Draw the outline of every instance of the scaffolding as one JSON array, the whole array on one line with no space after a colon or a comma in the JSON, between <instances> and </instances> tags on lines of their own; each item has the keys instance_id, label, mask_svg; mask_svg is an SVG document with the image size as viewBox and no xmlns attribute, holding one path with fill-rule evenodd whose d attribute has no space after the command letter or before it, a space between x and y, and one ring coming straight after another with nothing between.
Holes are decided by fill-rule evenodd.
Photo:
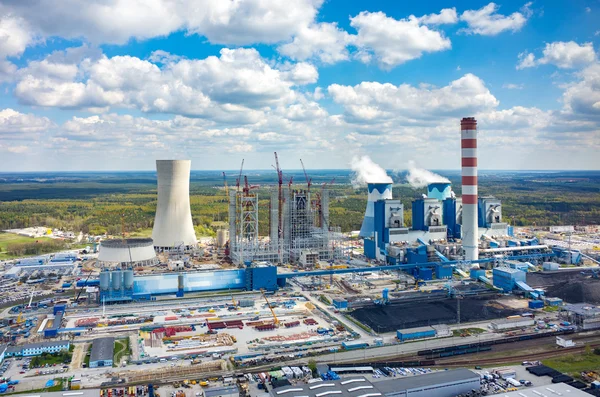
<instances>
[{"instance_id":1,"label":"scaffolding","mask_svg":"<svg viewBox=\"0 0 600 397\"><path fill-rule=\"evenodd\" d=\"M247 190L239 191L230 191L229 209L230 245L230 257L235 264L244 264L245 262L260 261L283 264L288 262L299 263L303 253L317 253L320 261L329 261L347 257L347 250L342 243L343 237L340 228L329 228L329 192L325 188L316 196L316 200L311 200L311 193L306 190L297 190L287 187L282 191L283 201L279 196L279 191L271 191L269 205L269 233L267 238L260 238L258 234L259 212L258 195ZM283 220L280 228L278 219Z\"/></svg>"}]
</instances>

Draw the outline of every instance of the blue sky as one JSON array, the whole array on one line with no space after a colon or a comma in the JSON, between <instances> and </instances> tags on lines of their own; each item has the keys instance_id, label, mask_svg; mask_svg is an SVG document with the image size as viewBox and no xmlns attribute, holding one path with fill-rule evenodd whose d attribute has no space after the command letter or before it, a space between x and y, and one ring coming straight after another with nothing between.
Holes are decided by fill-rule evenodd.
<instances>
[{"instance_id":1,"label":"blue sky","mask_svg":"<svg viewBox=\"0 0 600 397\"><path fill-rule=\"evenodd\" d=\"M432 1L422 2L303 0L292 2L273 0L205 1L179 0L65 0L51 8L43 1L0 3L0 135L0 171L153 169L156 158L192 158L193 169L235 169L244 157L249 168L269 168L276 150L285 168L297 168L301 157L309 168L348 168L364 154L387 169L406 169L410 160L424 168L451 169L459 168L459 119L466 116L476 116L480 125L479 166L490 169L599 169L600 140L600 1Z\"/></svg>"}]
</instances>

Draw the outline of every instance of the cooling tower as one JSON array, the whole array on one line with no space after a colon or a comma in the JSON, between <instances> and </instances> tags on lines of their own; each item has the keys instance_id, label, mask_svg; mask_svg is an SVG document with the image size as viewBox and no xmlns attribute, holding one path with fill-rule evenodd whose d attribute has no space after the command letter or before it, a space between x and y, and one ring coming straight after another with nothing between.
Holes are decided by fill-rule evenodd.
<instances>
[{"instance_id":1,"label":"cooling tower","mask_svg":"<svg viewBox=\"0 0 600 397\"><path fill-rule=\"evenodd\" d=\"M465 252L465 260L478 260L478 223L477 212L478 208L477 169L477 121L472 117L461 119L461 156L462 178L462 238L463 248Z\"/></svg>"},{"instance_id":2,"label":"cooling tower","mask_svg":"<svg viewBox=\"0 0 600 397\"><path fill-rule=\"evenodd\" d=\"M191 215L189 196L189 185L191 160L156 160L158 191L158 200L152 236L155 248L163 250L168 250L182 243L187 247L193 246L197 243Z\"/></svg>"},{"instance_id":3,"label":"cooling tower","mask_svg":"<svg viewBox=\"0 0 600 397\"><path fill-rule=\"evenodd\" d=\"M359 236L363 238L373 236L374 232L374 203L379 200L386 199L392 199L392 183L368 183L368 200L364 218L360 231Z\"/></svg>"},{"instance_id":4,"label":"cooling tower","mask_svg":"<svg viewBox=\"0 0 600 397\"><path fill-rule=\"evenodd\" d=\"M428 186L428 198L434 198L442 201L446 199L451 197L451 183L430 183Z\"/></svg>"}]
</instances>

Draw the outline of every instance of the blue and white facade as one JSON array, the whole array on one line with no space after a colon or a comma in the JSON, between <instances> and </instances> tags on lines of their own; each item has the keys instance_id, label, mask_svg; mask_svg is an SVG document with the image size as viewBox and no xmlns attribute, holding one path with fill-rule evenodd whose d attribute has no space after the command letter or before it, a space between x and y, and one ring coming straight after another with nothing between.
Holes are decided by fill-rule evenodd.
<instances>
[{"instance_id":1,"label":"blue and white facade","mask_svg":"<svg viewBox=\"0 0 600 397\"><path fill-rule=\"evenodd\" d=\"M373 237L375 232L374 207L376 201L383 200L388 200L392 199L392 184L388 183L368 183L368 200L364 218L359 234L360 237L364 238Z\"/></svg>"},{"instance_id":2,"label":"blue and white facade","mask_svg":"<svg viewBox=\"0 0 600 397\"><path fill-rule=\"evenodd\" d=\"M50 342L43 342L23 345L10 347L6 352L6 357L15 356L21 356L25 357L36 356L40 355L43 353L57 353L63 351L68 351L70 347L70 341L52 341Z\"/></svg>"}]
</instances>

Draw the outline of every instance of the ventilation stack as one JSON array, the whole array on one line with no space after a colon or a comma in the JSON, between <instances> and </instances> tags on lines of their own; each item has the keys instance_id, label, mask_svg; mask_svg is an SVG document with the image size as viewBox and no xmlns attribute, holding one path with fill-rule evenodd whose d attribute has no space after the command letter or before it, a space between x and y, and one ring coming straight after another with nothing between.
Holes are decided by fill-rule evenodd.
<instances>
[{"instance_id":1,"label":"ventilation stack","mask_svg":"<svg viewBox=\"0 0 600 397\"><path fill-rule=\"evenodd\" d=\"M368 238L374 236L375 229L374 218L374 203L379 200L383 200L392 199L392 183L368 183L368 200L364 218L360 231L359 237L364 238Z\"/></svg>"},{"instance_id":2,"label":"ventilation stack","mask_svg":"<svg viewBox=\"0 0 600 397\"><path fill-rule=\"evenodd\" d=\"M158 189L158 200L152 236L155 248L159 250L170 250L178 247L182 244L187 248L195 246L197 242L190 209L189 188L191 160L156 160Z\"/></svg>"},{"instance_id":3,"label":"ventilation stack","mask_svg":"<svg viewBox=\"0 0 600 397\"><path fill-rule=\"evenodd\" d=\"M469 117L461 119L461 156L462 178L462 238L463 248L465 252L465 260L478 260L478 225L477 221L478 193L477 188L478 184L477 179L477 123L474 117Z\"/></svg>"}]
</instances>

